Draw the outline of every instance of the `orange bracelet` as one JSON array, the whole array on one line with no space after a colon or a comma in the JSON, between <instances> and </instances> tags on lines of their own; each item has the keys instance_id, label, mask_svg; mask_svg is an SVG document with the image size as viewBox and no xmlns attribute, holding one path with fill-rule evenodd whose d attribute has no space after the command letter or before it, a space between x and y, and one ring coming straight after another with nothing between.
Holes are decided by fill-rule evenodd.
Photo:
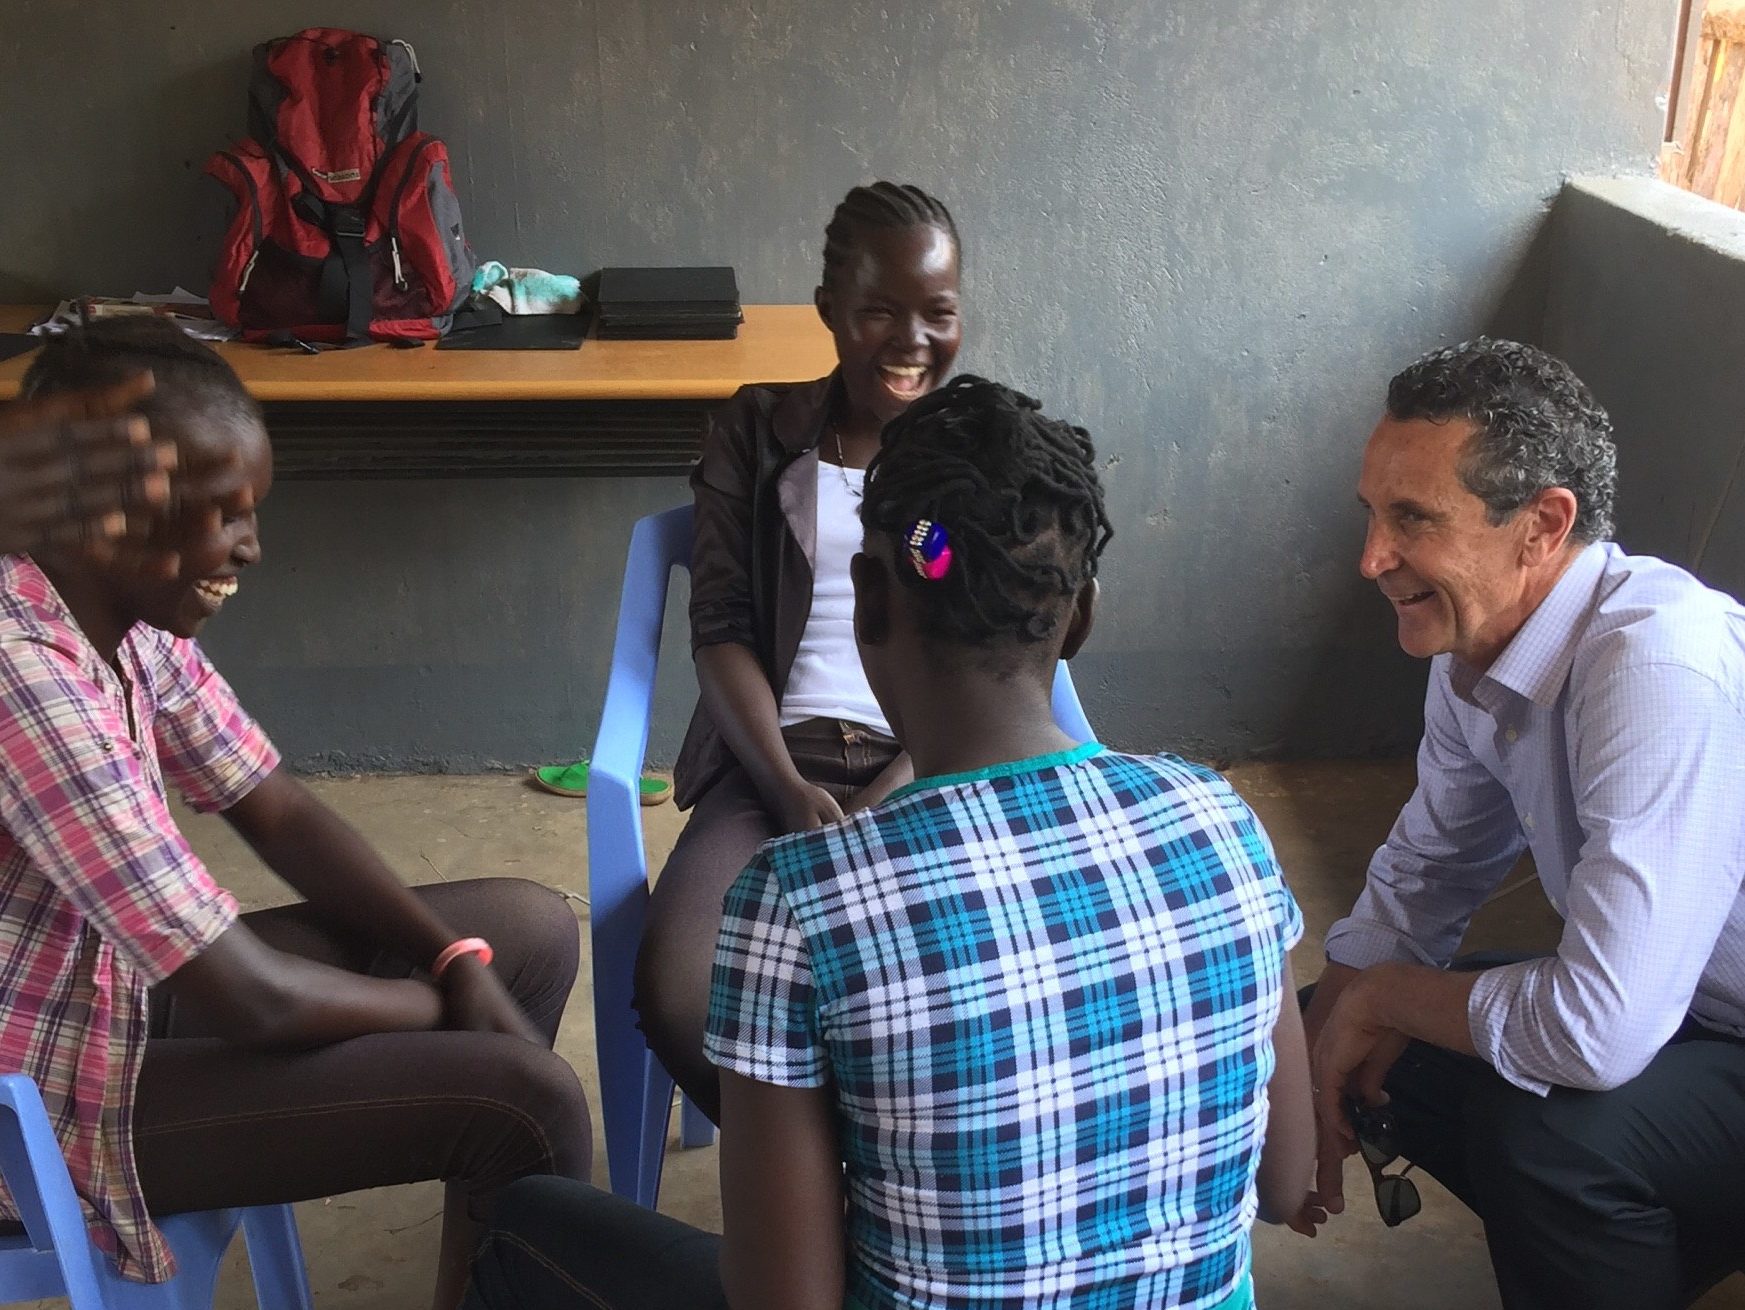
<instances>
[{"instance_id":1,"label":"orange bracelet","mask_svg":"<svg viewBox=\"0 0 1745 1310\"><path fill-rule=\"evenodd\" d=\"M493 949L484 938L470 937L456 940L441 951L430 967L431 977L439 980L453 962L464 955L472 954L478 956L481 964L489 966L494 956Z\"/></svg>"}]
</instances>

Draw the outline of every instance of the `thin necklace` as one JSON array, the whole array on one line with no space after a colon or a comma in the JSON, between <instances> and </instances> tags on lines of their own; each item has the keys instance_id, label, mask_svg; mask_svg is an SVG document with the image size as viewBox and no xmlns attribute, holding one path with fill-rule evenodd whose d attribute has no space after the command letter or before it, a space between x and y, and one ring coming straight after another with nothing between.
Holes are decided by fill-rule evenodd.
<instances>
[{"instance_id":1,"label":"thin necklace","mask_svg":"<svg viewBox=\"0 0 1745 1310\"><path fill-rule=\"evenodd\" d=\"M852 498L857 501L862 499L864 493L863 488L857 488L847 476L847 465L839 427L833 423L831 429L838 457L838 467L845 489Z\"/></svg>"}]
</instances>

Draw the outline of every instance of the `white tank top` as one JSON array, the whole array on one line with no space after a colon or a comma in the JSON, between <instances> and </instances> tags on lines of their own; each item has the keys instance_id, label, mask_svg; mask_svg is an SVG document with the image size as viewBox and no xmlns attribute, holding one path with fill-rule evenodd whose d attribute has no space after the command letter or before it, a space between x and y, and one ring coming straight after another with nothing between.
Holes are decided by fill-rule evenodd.
<instances>
[{"instance_id":1,"label":"white tank top","mask_svg":"<svg viewBox=\"0 0 1745 1310\"><path fill-rule=\"evenodd\" d=\"M848 564L861 547L860 496L864 483L864 470L844 468L819 459L817 463L817 515L813 591L810 611L781 704L780 723L784 727L812 718L838 719L858 723L889 734L890 728L866 681L853 631L853 588Z\"/></svg>"}]
</instances>

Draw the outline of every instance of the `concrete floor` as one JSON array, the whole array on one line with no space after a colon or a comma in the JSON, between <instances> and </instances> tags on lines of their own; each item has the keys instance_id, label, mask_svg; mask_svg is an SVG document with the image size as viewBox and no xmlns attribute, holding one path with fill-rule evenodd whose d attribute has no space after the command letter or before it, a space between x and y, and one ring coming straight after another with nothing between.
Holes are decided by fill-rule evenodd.
<instances>
[{"instance_id":1,"label":"concrete floor","mask_svg":"<svg viewBox=\"0 0 1745 1310\"><path fill-rule=\"evenodd\" d=\"M412 883L508 873L533 878L572 893L586 894L585 803L548 796L510 777L368 777L316 780L313 789L360 828ZM1256 1276L1260 1303L1268 1310L1325 1310L1328 1306L1426 1310L1481 1310L1498 1305L1479 1226L1461 1204L1423 1177L1423 1214L1390 1233L1375 1216L1361 1165L1351 1162L1346 1178L1353 1207L1313 1242L1264 1225L1256 1232ZM1237 765L1228 776L1263 818L1307 919L1308 933L1293 962L1300 982L1313 978L1321 968L1320 937L1353 900L1367 859L1413 785L1411 763L1405 762ZM437 1185L419 1185L310 1201L298 1212L315 1297L331 1310L421 1310L428 1302L441 1203ZM1481 913L1468 940L1474 946L1529 949L1556 942L1556 919L1528 874ZM278 904L289 897L219 820L182 816L191 841L247 910ZM720 1211L713 1149L669 1153L661 1208L692 1223L719 1228ZM592 1091L597 1086L585 937L582 974L558 1043ZM650 860L658 869L684 817L668 806L645 811ZM239 1256L233 1254L218 1296L221 1310L243 1310L254 1305ZM1745 1276L1736 1276L1699 1303L1704 1310L1745 1310ZM597 1142L597 1174L604 1180L604 1148Z\"/></svg>"}]
</instances>

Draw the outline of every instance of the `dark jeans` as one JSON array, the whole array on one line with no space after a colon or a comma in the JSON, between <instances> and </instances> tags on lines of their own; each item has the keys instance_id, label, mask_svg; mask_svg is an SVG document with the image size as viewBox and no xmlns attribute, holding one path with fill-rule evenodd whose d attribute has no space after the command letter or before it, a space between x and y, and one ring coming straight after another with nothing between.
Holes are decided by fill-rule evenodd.
<instances>
[{"instance_id":1,"label":"dark jeans","mask_svg":"<svg viewBox=\"0 0 1745 1310\"><path fill-rule=\"evenodd\" d=\"M259 1054L192 1033L161 993L154 993L152 1022L133 1110L135 1153L145 1198L154 1214L290 1202L383 1185L439 1179L464 1187L472 1217L483 1218L495 1193L519 1176L556 1173L585 1179L590 1171L591 1131L584 1095L572 1067L550 1050L504 1035L446 1031L376 1034L306 1051ZM549 1043L553 1039L576 973L579 945L575 916L559 894L522 879L483 879L415 889L459 934L485 936L495 947L495 968ZM247 927L277 949L376 976L409 976L414 966L329 930L307 904L245 914Z\"/></svg>"},{"instance_id":2,"label":"dark jeans","mask_svg":"<svg viewBox=\"0 0 1745 1310\"><path fill-rule=\"evenodd\" d=\"M726 891L763 843L781 834L746 772L736 764L700 798L653 888L636 969L636 1006L647 1043L687 1096L713 1120L719 1122L718 1076L702 1052L710 981ZM900 753L894 739L863 726L835 720L811 719L784 730L783 736L800 775L845 802L877 777Z\"/></svg>"},{"instance_id":3,"label":"dark jeans","mask_svg":"<svg viewBox=\"0 0 1745 1310\"><path fill-rule=\"evenodd\" d=\"M510 1185L497 1201L460 1310L728 1310L717 1266L720 1238L580 1182L560 1178L528 1178Z\"/></svg>"},{"instance_id":4,"label":"dark jeans","mask_svg":"<svg viewBox=\"0 0 1745 1310\"><path fill-rule=\"evenodd\" d=\"M1674 1310L1745 1262L1745 1043L1688 1022L1635 1079L1609 1092L1555 1088L1544 1098L1514 1087L1485 1062L1418 1041L1411 1044L1385 1080L1405 1158L1429 1172L1482 1219L1503 1304L1510 1310ZM1498 957L1466 957L1454 968L1486 968L1505 961Z\"/></svg>"}]
</instances>

